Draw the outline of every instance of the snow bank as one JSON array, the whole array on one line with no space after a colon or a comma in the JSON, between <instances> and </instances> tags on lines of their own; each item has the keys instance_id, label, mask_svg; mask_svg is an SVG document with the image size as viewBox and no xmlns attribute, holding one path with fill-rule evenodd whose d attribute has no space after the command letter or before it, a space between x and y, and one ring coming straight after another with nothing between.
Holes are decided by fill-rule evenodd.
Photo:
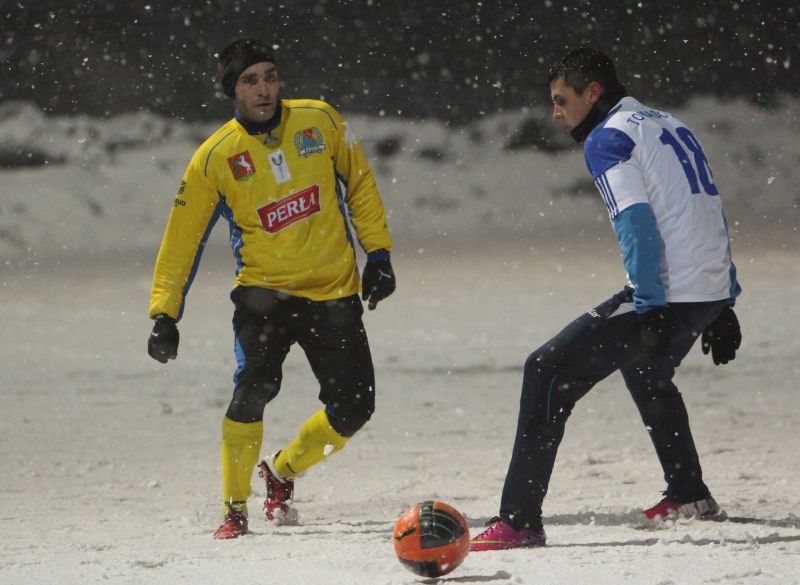
<instances>
[{"instance_id":1,"label":"snow bank","mask_svg":"<svg viewBox=\"0 0 800 585\"><path fill-rule=\"evenodd\" d=\"M484 238L513 239L524 236L534 243L560 237L583 238L587 245L608 230L606 213L585 170L581 152L549 118L547 110L499 113L454 129L434 120L419 121L353 116L350 121L364 144L386 203L394 235L410 246ZM56 255L92 254L157 248L173 196L185 166L197 145L216 128L216 124L189 124L146 113L128 114L103 120L86 117L48 117L29 103L5 102L0 105L0 129L5 139L0 151L0 260L11 261ZM756 246L766 237L764 228L782 238L795 238L800 220L800 197L796 189L800 156L798 109L800 100L787 98L773 110L764 110L740 101L722 102L704 97L673 113L691 125L705 144L736 240L737 234Z\"/></svg>"}]
</instances>

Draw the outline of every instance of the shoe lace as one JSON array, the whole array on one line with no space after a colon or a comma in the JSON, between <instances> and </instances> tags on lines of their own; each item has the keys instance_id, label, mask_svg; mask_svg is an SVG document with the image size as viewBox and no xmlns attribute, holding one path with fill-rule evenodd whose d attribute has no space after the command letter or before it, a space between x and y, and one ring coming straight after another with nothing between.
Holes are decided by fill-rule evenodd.
<instances>
[{"instance_id":1,"label":"shoe lace","mask_svg":"<svg viewBox=\"0 0 800 585\"><path fill-rule=\"evenodd\" d=\"M498 522L502 522L504 520L499 516L494 516L485 523L485 526L491 527L492 526Z\"/></svg>"},{"instance_id":2,"label":"shoe lace","mask_svg":"<svg viewBox=\"0 0 800 585\"><path fill-rule=\"evenodd\" d=\"M499 516L495 516L485 523L492 532L498 528L497 523L502 523L507 525L516 531L527 530L541 530L542 528L541 520L535 521L526 521L520 528L513 522L506 518L503 518Z\"/></svg>"},{"instance_id":3,"label":"shoe lace","mask_svg":"<svg viewBox=\"0 0 800 585\"><path fill-rule=\"evenodd\" d=\"M241 510L236 508L230 507L227 512L224 519L224 523L236 523L241 524L246 517Z\"/></svg>"},{"instance_id":4,"label":"shoe lace","mask_svg":"<svg viewBox=\"0 0 800 585\"><path fill-rule=\"evenodd\" d=\"M500 517L496 516L488 520L484 525L488 527L483 533L485 536L490 537L500 528L501 524L506 522Z\"/></svg>"}]
</instances>

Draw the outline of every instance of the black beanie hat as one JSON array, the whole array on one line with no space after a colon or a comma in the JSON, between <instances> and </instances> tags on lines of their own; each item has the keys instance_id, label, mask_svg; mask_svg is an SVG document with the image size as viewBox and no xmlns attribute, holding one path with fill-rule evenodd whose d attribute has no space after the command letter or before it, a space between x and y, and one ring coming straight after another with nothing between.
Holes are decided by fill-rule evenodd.
<instances>
[{"instance_id":1,"label":"black beanie hat","mask_svg":"<svg viewBox=\"0 0 800 585\"><path fill-rule=\"evenodd\" d=\"M251 39L239 39L226 46L220 54L218 61L221 85L225 94L232 100L235 96L235 89L238 78L244 70L256 63L265 62L276 63L274 52L272 48L262 41Z\"/></svg>"}]
</instances>

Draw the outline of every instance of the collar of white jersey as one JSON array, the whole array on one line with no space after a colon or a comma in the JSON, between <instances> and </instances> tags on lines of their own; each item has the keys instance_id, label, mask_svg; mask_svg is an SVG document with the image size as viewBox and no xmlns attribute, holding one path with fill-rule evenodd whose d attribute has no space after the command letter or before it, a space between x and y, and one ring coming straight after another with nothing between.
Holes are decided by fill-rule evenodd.
<instances>
[{"instance_id":1,"label":"collar of white jersey","mask_svg":"<svg viewBox=\"0 0 800 585\"><path fill-rule=\"evenodd\" d=\"M619 102L628 95L624 86L620 85L605 91L598 99L582 121L570 131L570 135L577 143L583 143L594 128L604 121Z\"/></svg>"}]
</instances>

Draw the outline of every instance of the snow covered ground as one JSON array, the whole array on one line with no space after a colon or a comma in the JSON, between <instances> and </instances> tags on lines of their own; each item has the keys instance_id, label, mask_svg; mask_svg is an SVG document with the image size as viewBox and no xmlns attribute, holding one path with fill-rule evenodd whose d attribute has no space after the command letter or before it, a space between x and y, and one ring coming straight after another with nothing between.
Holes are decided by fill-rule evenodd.
<instances>
[{"instance_id":1,"label":"snow covered ground","mask_svg":"<svg viewBox=\"0 0 800 585\"><path fill-rule=\"evenodd\" d=\"M515 425L522 364L528 353L575 316L619 289L624 278L613 236L577 149L553 138L563 148L551 153L503 147L533 113L506 113L454 131L437 124L353 118L375 167L396 240L397 293L365 317L376 365L379 407L372 421L344 451L298 480L296 497L300 526L270 526L256 514L265 489L255 477L250 536L228 543L211 539L219 519L219 435L233 368L230 292L233 266L219 225L188 299L178 361L162 366L146 356L147 306L152 265L172 198L187 158L207 130L144 115L104 121L82 118L46 119L25 104L0 104L0 130L19 138L4 155L51 160L47 165L0 171L0 304L3 308L0 359L0 584L149 583L403 584L421 582L395 560L390 537L394 521L407 506L424 499L442 499L465 513L474 534L497 509ZM694 127L709 155L732 228L734 256L745 292L737 306L745 338L737 361L720 368L695 348L676 376L688 405L707 481L730 517L725 522L681 522L655 531L639 524L636 512L659 499L663 485L653 448L618 375L605 381L576 406L560 451L545 510L546 549L473 554L442 583L701 585L710 583L773 585L800 583L800 456L799 337L798 141L798 102L789 100L772 112L702 99L677 113ZM286 363L284 389L265 414L265 453L280 447L317 406L314 379L297 347Z\"/></svg>"}]
</instances>

